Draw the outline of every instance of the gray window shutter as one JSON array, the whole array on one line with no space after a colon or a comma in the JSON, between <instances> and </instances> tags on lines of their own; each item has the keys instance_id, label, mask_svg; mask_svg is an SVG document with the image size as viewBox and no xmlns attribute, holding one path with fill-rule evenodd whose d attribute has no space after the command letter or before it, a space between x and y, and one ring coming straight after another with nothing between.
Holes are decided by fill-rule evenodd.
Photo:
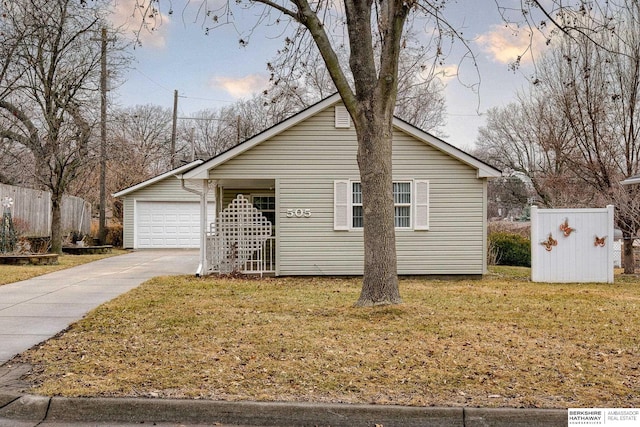
<instances>
[{"instance_id":1,"label":"gray window shutter","mask_svg":"<svg viewBox=\"0 0 640 427\"><path fill-rule=\"evenodd\" d=\"M350 215L349 214L350 180L334 180L334 230L347 231L350 229L349 224Z\"/></svg>"},{"instance_id":2,"label":"gray window shutter","mask_svg":"<svg viewBox=\"0 0 640 427\"><path fill-rule=\"evenodd\" d=\"M429 180L415 180L414 203L415 215L414 230L429 230Z\"/></svg>"}]
</instances>

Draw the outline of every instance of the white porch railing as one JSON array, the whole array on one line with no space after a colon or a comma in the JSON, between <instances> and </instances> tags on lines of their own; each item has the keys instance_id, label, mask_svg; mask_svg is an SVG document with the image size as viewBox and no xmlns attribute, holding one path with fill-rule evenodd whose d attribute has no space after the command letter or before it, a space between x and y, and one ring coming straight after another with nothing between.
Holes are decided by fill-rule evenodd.
<instances>
[{"instance_id":1,"label":"white porch railing","mask_svg":"<svg viewBox=\"0 0 640 427\"><path fill-rule=\"evenodd\" d=\"M276 242L275 237L269 237L264 242L261 249L254 251L251 255L242 265L237 271L246 274L264 274L275 273L276 259ZM221 247L218 236L210 232L207 235L207 266L206 270L208 274L217 273L229 273L230 264L230 260L226 260L219 252ZM237 248L237 252L242 252L242 248Z\"/></svg>"},{"instance_id":2,"label":"white porch railing","mask_svg":"<svg viewBox=\"0 0 640 427\"><path fill-rule=\"evenodd\" d=\"M236 198L223 210L218 213L215 223L209 225L210 230L206 238L206 262L205 273L217 272L226 274L238 272L256 274L268 273L275 271L275 245L272 235L273 230L270 222L251 202L239 193Z\"/></svg>"},{"instance_id":3,"label":"white porch railing","mask_svg":"<svg viewBox=\"0 0 640 427\"><path fill-rule=\"evenodd\" d=\"M243 271L242 272L246 274L252 274L275 273L276 249L276 242L275 237L269 237L264 242L261 251L256 251L250 259L245 262Z\"/></svg>"}]
</instances>

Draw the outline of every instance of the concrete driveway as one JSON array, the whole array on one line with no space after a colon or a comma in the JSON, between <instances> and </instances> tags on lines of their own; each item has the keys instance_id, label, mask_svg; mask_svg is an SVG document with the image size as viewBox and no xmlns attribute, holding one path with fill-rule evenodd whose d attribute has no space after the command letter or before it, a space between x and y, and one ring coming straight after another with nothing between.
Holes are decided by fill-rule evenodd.
<instances>
[{"instance_id":1,"label":"concrete driveway","mask_svg":"<svg viewBox=\"0 0 640 427\"><path fill-rule=\"evenodd\" d=\"M112 257L16 283L0 286L0 365L33 346L50 338L80 319L92 309L136 287L154 276L169 275L195 274L198 264L198 250L140 250L128 254Z\"/></svg>"}]
</instances>

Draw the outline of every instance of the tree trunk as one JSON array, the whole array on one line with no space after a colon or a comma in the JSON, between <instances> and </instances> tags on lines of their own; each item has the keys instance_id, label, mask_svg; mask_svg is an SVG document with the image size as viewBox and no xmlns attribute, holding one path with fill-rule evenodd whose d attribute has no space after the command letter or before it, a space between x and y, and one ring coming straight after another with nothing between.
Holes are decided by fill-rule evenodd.
<instances>
[{"instance_id":1,"label":"tree trunk","mask_svg":"<svg viewBox=\"0 0 640 427\"><path fill-rule=\"evenodd\" d=\"M63 232L62 227L62 220L61 209L62 195L52 191L51 202L52 200L52 210L51 233L51 247L50 252L55 253L62 254L62 237Z\"/></svg>"},{"instance_id":2,"label":"tree trunk","mask_svg":"<svg viewBox=\"0 0 640 427\"><path fill-rule=\"evenodd\" d=\"M363 201L364 271L362 291L356 306L367 306L397 304L402 302L399 291L397 271L393 193L392 174L392 152L391 117L370 111L364 114L365 118L360 120L358 136L358 161L360 172ZM384 121L389 121L388 127Z\"/></svg>"},{"instance_id":3,"label":"tree trunk","mask_svg":"<svg viewBox=\"0 0 640 427\"><path fill-rule=\"evenodd\" d=\"M625 233L625 235L623 238L623 257L622 261L624 269L625 274L635 274L635 260L633 246L634 239L633 239Z\"/></svg>"}]
</instances>

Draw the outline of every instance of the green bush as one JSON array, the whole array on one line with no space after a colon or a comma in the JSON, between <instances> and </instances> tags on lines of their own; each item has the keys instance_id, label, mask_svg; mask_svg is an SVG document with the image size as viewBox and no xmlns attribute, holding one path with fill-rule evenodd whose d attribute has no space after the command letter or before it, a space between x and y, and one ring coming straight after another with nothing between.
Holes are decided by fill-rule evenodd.
<instances>
[{"instance_id":1,"label":"green bush","mask_svg":"<svg viewBox=\"0 0 640 427\"><path fill-rule=\"evenodd\" d=\"M530 240L522 236L516 234L501 232L493 233L489 236L489 252L493 257L496 265L520 266L531 267L531 245Z\"/></svg>"}]
</instances>

